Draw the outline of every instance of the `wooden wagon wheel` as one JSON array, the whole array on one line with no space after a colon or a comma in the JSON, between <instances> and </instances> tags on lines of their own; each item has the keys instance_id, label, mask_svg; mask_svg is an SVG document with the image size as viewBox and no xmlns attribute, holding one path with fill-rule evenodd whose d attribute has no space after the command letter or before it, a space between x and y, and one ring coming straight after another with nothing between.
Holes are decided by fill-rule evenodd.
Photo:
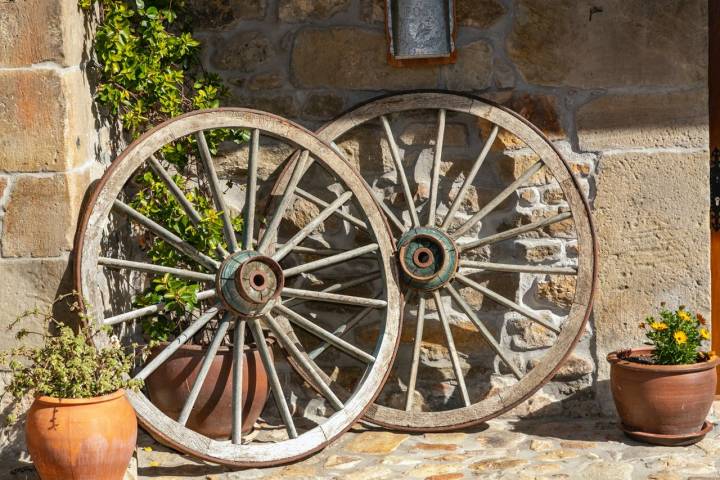
<instances>
[{"instance_id":1,"label":"wooden wagon wheel","mask_svg":"<svg viewBox=\"0 0 720 480\"><path fill-rule=\"evenodd\" d=\"M396 259L406 300L404 328L390 381L366 415L368 421L395 429L414 431L449 430L486 421L523 402L552 378L584 332L595 288L597 247L589 207L569 167L553 144L534 126L514 112L488 101L463 94L443 92L414 92L387 96L361 105L321 128L317 135L334 146L363 176L389 221L397 244ZM514 299L493 290L492 283L523 285L564 280L574 292L563 311L530 308L513 288ZM518 221L516 211L506 203L520 202L519 190L540 177L556 197L548 215ZM556 241L558 248L578 251L574 258L563 263L518 261L518 248L536 239ZM449 134L465 131L471 141L477 133L477 147L471 157L460 160L449 156L466 157L471 148L464 143L447 146L447 126L456 127ZM519 352L512 352L519 334L526 333L544 340L521 362ZM428 404L438 385L453 387L451 394L440 395L441 405ZM515 162L498 149L501 140L519 153ZM486 359L486 372L462 361L472 357ZM499 170L513 170L510 180L490 182ZM402 154L393 126L408 125L401 138L405 150ZM430 177L430 186L412 180L411 175ZM424 145L415 144L424 131L429 137ZM277 183L283 185L288 177L289 165ZM484 189L487 198L481 201L477 192ZM552 239L557 232L572 238ZM477 204L467 201L472 190ZM322 366L322 358L309 354ZM445 370L432 367L444 363Z\"/></svg>"},{"instance_id":2,"label":"wooden wagon wheel","mask_svg":"<svg viewBox=\"0 0 720 480\"><path fill-rule=\"evenodd\" d=\"M158 352L136 367L135 378L147 379L189 339L207 337L207 352L189 393L178 419L164 414L144 392L127 392L142 425L156 438L174 448L206 460L236 466L274 465L302 458L324 447L360 417L381 389L396 350L400 326L400 302L390 236L381 211L352 169L328 146L310 132L280 117L253 110L228 108L190 113L166 122L139 138L113 163L99 181L80 220L76 240L75 280L92 317L101 325L111 325L120 338L143 338L142 319L169 310L174 298L140 307L133 303L139 289L146 288L153 279L177 278L196 282L194 302L181 304L178 314L187 327ZM227 438L209 438L185 426L219 348L232 349L232 434ZM246 332L254 338L262 364L267 372L281 429L258 429L257 441L241 434L243 400L241 396L243 349L247 345ZM320 343L344 358L334 377L342 386L342 400L335 391L340 385L320 386L321 398L330 405L329 411L301 411L291 402L304 394L302 381L292 383L292 369L281 370L282 355L273 356L264 339L268 333L304 370L303 375L318 381L313 362L299 352L308 349L306 341ZM282 192L266 218L258 218L267 200L258 169L267 150L266 143L285 148L298 161L287 189ZM307 175L333 187L333 193L322 192L321 207L299 225L288 220L300 195L294 187ZM167 229L135 200L142 177L165 194L162 201L181 217L183 228ZM211 141L218 132L249 132L251 141L235 152L244 157L246 165L216 159ZM371 310L374 331L357 342L332 330L335 317ZM201 246L186 237L186 232L208 227L211 218L221 219L222 243ZM179 260L175 267L155 263L151 247L160 242L174 249ZM344 276L340 284L322 276L328 266L340 263L363 274ZM351 237L331 222L350 218L362 226L364 235ZM325 241L321 230L333 230L337 244L320 249L305 242ZM300 262L297 254L337 252L310 262ZM335 309L329 324L322 316L329 309L309 307L328 305ZM187 163L172 162L171 154L183 150ZM300 278L311 275L315 281L309 286ZM355 373L344 376L345 365ZM372 287L371 298L363 293Z\"/></svg>"}]
</instances>

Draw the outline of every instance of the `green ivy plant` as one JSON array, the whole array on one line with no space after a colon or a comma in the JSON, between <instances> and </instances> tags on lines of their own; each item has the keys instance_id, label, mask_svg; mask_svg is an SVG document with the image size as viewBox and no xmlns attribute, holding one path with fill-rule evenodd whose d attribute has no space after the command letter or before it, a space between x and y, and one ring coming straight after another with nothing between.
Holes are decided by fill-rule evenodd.
<instances>
[{"instance_id":1,"label":"green ivy plant","mask_svg":"<svg viewBox=\"0 0 720 480\"><path fill-rule=\"evenodd\" d=\"M154 125L191 110L218 107L226 91L218 76L204 72L198 57L200 42L193 37L188 23L182 21L185 5L183 0L79 0L79 7L88 10L99 8L100 20L93 47L99 76L96 100L120 120L124 130L133 138ZM189 166L199 153L196 141L191 137L164 145L160 152L160 160L177 172L174 179L203 218L199 225L193 225L166 185L151 172L142 173L135 178L137 189L130 204L140 212L177 234L203 253L216 258L215 247L223 244L221 213L212 208L204 184L188 188L183 174L189 172ZM184 328L186 313L198 308L197 294L200 284L167 274L152 280L148 288L134 300L140 306L164 302L164 311L143 321L143 331L151 342L166 341ZM160 239L149 237L146 243L147 254L154 264L204 271L203 267L175 250ZM250 139L247 131L235 129L215 129L204 133L211 153L216 154L222 142L242 143ZM237 232L241 232L242 222L238 217L232 221Z\"/></svg>"},{"instance_id":2,"label":"green ivy plant","mask_svg":"<svg viewBox=\"0 0 720 480\"><path fill-rule=\"evenodd\" d=\"M133 208L160 223L172 232L180 236L198 250L213 258L218 258L216 247L220 245L227 249L227 245L223 236L223 225L221 216L212 206L206 196L202 194L198 188L188 188L185 180L181 175L175 175L173 179L203 219L195 226L163 181L157 179L151 172L146 172L134 179L141 189L130 204ZM168 341L177 331L185 326L185 312L194 310L197 306L197 294L201 285L193 281L166 274L152 280L150 287L134 301L137 306L151 305L161 302L165 305L164 311L158 315L145 318L142 325L144 333L153 341ZM148 255L153 263L166 266L189 269L202 272L206 271L205 267L179 252L160 238L152 237L149 241ZM242 232L242 217L234 217L232 221L235 232Z\"/></svg>"},{"instance_id":3,"label":"green ivy plant","mask_svg":"<svg viewBox=\"0 0 720 480\"><path fill-rule=\"evenodd\" d=\"M100 333L110 336L109 327L96 328L91 320L81 314L77 301L71 307L72 311L78 312L82 320L80 328L76 331L54 318L51 311L32 310L23 314L8 326L8 330L16 330L15 336L21 345L0 354L0 365L9 368L11 375L10 381L4 391L13 398L13 407L8 419L10 423L15 421L23 400L30 397L43 395L58 398L89 398L111 393L121 389L139 389L143 381L130 379L129 374L139 350L136 344L122 346L116 337L110 337L110 344L97 350L91 341ZM38 322L45 327L43 331L33 331L26 328L17 328L26 321ZM24 342L32 335L40 338L39 346L30 346ZM68 296L58 298L56 303Z\"/></svg>"}]
</instances>

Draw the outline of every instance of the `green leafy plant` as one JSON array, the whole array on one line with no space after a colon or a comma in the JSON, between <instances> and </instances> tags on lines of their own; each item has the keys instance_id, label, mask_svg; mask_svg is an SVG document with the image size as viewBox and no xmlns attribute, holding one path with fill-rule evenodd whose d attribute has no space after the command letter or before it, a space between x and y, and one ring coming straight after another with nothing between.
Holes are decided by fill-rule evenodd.
<instances>
[{"instance_id":1,"label":"green leafy plant","mask_svg":"<svg viewBox=\"0 0 720 480\"><path fill-rule=\"evenodd\" d=\"M199 188L188 188L184 178L178 175L174 176L174 181L183 191L203 220L195 226L165 184L148 171L137 177L135 181L141 189L130 203L133 208L160 223L168 229L184 238L193 247L211 257L218 258L216 247L220 245L227 249L227 245L223 236L223 225L221 216L211 205L207 197L200 192ZM201 285L193 281L166 274L152 280L149 288L134 301L137 306L145 306L162 302L165 306L163 312L154 316L146 317L142 325L144 334L152 341L166 341L186 326L185 312L194 310L198 306L197 295ZM153 263L166 266L188 269L203 272L207 271L203 266L179 252L163 240L153 236L147 239L147 253ZM242 231L242 217L236 217L232 219L234 230L238 233Z\"/></svg>"},{"instance_id":2,"label":"green leafy plant","mask_svg":"<svg viewBox=\"0 0 720 480\"><path fill-rule=\"evenodd\" d=\"M100 20L93 47L99 80L95 99L120 120L123 129L134 138L151 126L186 112L197 109L216 108L227 92L219 77L204 71L198 57L200 42L192 36L188 23L184 22L185 2L181 0L79 0L79 7L88 10L99 8ZM194 225L164 184L149 171L136 176L135 183L138 188L130 202L134 208L183 238L200 251L216 259L216 245L223 245L221 213L212 208L207 195L207 187L201 184L191 188L187 187L184 175L199 154L196 140L190 136L161 147L159 160L176 172L174 179L203 218L199 225ZM152 280L145 291L135 299L135 304L141 306L164 302L165 308L161 314L145 318L142 325L144 332L151 342L166 341L185 327L185 314L198 308L197 294L200 284L169 275ZM204 271L201 265L182 255L162 240L148 236L144 246L154 264ZM249 132L238 129L214 129L204 132L210 152L216 155L221 142L243 143L249 139ZM241 232L241 219L233 219L235 230Z\"/></svg>"},{"instance_id":3,"label":"green leafy plant","mask_svg":"<svg viewBox=\"0 0 720 480\"><path fill-rule=\"evenodd\" d=\"M710 340L710 334L706 327L706 322L701 314L693 314L686 310L683 305L674 310L670 310L663 303L657 318L650 316L639 326L645 330L649 345L653 346L653 359L655 364L669 365L691 364L709 359L715 353L705 351L700 349Z\"/></svg>"},{"instance_id":4,"label":"green leafy plant","mask_svg":"<svg viewBox=\"0 0 720 480\"><path fill-rule=\"evenodd\" d=\"M74 303L70 310L77 312L81 320L81 326L76 330L54 318L51 311L32 310L23 314L8 326L8 331L17 329L15 337L22 343L13 349L0 353L0 364L9 368L12 377L4 392L14 399L12 413L7 417L10 422L14 421L24 399L31 396L48 396L58 398L89 398L111 393L121 389L139 389L143 381L130 379L129 375L136 353L140 353L136 344L122 346L116 337L110 336L110 344L97 349L92 342L99 333L110 335L110 329L96 328L90 319L81 314L78 304ZM45 327L43 331L33 331L19 327L22 322L39 321ZM40 337L40 345L33 346L24 343L31 336ZM65 299L67 295L59 298L56 302Z\"/></svg>"}]
</instances>

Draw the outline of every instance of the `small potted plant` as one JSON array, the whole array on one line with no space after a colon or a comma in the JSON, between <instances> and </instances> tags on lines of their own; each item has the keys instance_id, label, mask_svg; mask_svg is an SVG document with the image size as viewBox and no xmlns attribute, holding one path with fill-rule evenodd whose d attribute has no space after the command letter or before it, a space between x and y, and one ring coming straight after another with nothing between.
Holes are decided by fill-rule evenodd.
<instances>
[{"instance_id":1,"label":"small potted plant","mask_svg":"<svg viewBox=\"0 0 720 480\"><path fill-rule=\"evenodd\" d=\"M717 380L716 367L719 362L718 357L707 349L710 337L705 320L701 314L693 314L682 306L671 311L662 303L658 318L650 316L640 326L646 333L648 347L625 350L611 353L607 358L611 365L611 388L616 407L622 423L621 427L630 437L651 443L666 445L688 445L700 440L713 428L706 418L714 398Z\"/></svg>"},{"instance_id":2,"label":"small potted plant","mask_svg":"<svg viewBox=\"0 0 720 480\"><path fill-rule=\"evenodd\" d=\"M43 313L36 310L24 314L8 327L13 330L22 320L41 320L45 328L39 332L19 328L15 336L22 344L0 355L0 363L10 369L11 377L5 391L12 396L13 404L8 420L12 423L17 420L17 414L30 398L35 398L27 414L25 426L27 449L42 480L122 480L136 444L137 422L133 408L125 397L124 389L140 387L140 382L129 379L129 373L134 361L134 346L124 347L114 338L104 347L96 350L91 341L98 332L87 318L81 318L80 327L75 329L56 320L50 312ZM31 337L39 339L30 345L22 342Z\"/></svg>"}]
</instances>

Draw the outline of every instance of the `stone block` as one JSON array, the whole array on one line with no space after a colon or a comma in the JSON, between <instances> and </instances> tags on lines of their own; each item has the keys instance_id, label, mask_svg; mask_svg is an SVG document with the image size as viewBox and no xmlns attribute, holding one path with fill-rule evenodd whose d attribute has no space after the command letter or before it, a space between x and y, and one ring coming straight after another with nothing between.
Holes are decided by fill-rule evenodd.
<instances>
[{"instance_id":1,"label":"stone block","mask_svg":"<svg viewBox=\"0 0 720 480\"><path fill-rule=\"evenodd\" d=\"M534 0L522 0L518 3L513 26L507 41L507 52L529 84L594 88L618 87L636 85L704 85L707 75L707 1L701 0L648 2L644 0L606 0L600 5L592 0L560 0L549 2Z\"/></svg>"},{"instance_id":2,"label":"stone block","mask_svg":"<svg viewBox=\"0 0 720 480\"><path fill-rule=\"evenodd\" d=\"M310 20L320 20L327 19L341 12L347 11L351 3L351 0L280 0L278 8L278 14L280 21L289 23L302 22Z\"/></svg>"},{"instance_id":3,"label":"stone block","mask_svg":"<svg viewBox=\"0 0 720 480\"><path fill-rule=\"evenodd\" d=\"M582 150L597 150L635 148L692 147L706 147L708 143L708 96L706 88L672 93L604 96L590 102L581 107L577 115L579 145Z\"/></svg>"},{"instance_id":4,"label":"stone block","mask_svg":"<svg viewBox=\"0 0 720 480\"><path fill-rule=\"evenodd\" d=\"M437 134L437 123L411 123L404 128L399 137L399 141L408 146L416 146L435 145ZM465 146L468 142L468 133L466 125L458 123L446 123L443 141L443 146Z\"/></svg>"},{"instance_id":5,"label":"stone block","mask_svg":"<svg viewBox=\"0 0 720 480\"><path fill-rule=\"evenodd\" d=\"M639 153L604 154L600 159L594 213L600 256L599 273L602 283L595 296L594 313L597 343L597 358L602 359L613 350L643 345L644 336L638 325L647 315L655 313L663 301L672 307L682 304L707 316L710 307L709 218L708 153L669 152ZM609 366L602 360L599 365L599 380L608 379Z\"/></svg>"},{"instance_id":6,"label":"stone block","mask_svg":"<svg viewBox=\"0 0 720 480\"><path fill-rule=\"evenodd\" d=\"M379 32L349 27L334 27L323 29L305 28L297 34L292 52L291 65L294 83L297 87L308 88L318 88L323 87L353 90L401 90L413 88L432 88L437 86L438 78L438 67L410 69L394 68L388 65L386 58L387 48L385 35Z\"/></svg>"},{"instance_id":7,"label":"stone block","mask_svg":"<svg viewBox=\"0 0 720 480\"><path fill-rule=\"evenodd\" d=\"M343 98L337 95L328 93L329 94L311 94L304 103L302 109L302 114L304 118L309 118L317 120L329 121L342 113L345 105Z\"/></svg>"},{"instance_id":8,"label":"stone block","mask_svg":"<svg viewBox=\"0 0 720 480\"><path fill-rule=\"evenodd\" d=\"M452 90L469 91L475 91L484 89L490 86L492 75L492 61L493 51L491 45L485 41L480 40L458 48L458 54L456 63L445 67L443 73L447 78L447 87Z\"/></svg>"},{"instance_id":9,"label":"stone block","mask_svg":"<svg viewBox=\"0 0 720 480\"><path fill-rule=\"evenodd\" d=\"M193 16L193 23L196 28L219 29L229 27L241 20L262 20L265 16L267 0L189 0L188 5Z\"/></svg>"},{"instance_id":10,"label":"stone block","mask_svg":"<svg viewBox=\"0 0 720 480\"><path fill-rule=\"evenodd\" d=\"M65 73L46 69L0 71L0 170L11 172L31 172L62 171L74 168L88 161L91 156L96 137L92 112L92 99L87 81L80 71Z\"/></svg>"},{"instance_id":11,"label":"stone block","mask_svg":"<svg viewBox=\"0 0 720 480\"><path fill-rule=\"evenodd\" d=\"M85 13L80 10L76 0L60 0L56 1L36 0L17 0L0 2L0 36L3 40L0 44L0 67L20 67L46 62L53 62L63 66L70 66L79 64L89 43L85 30L84 17Z\"/></svg>"},{"instance_id":12,"label":"stone block","mask_svg":"<svg viewBox=\"0 0 720 480\"><path fill-rule=\"evenodd\" d=\"M567 309L572 305L575 294L575 278L565 275L551 275L545 280L538 282L535 294L535 300L544 305L549 305L553 307Z\"/></svg>"},{"instance_id":13,"label":"stone block","mask_svg":"<svg viewBox=\"0 0 720 480\"><path fill-rule=\"evenodd\" d=\"M247 89L254 91L271 90L280 88L283 83L283 78L280 74L271 73L269 74L260 74L251 78L247 83Z\"/></svg>"},{"instance_id":14,"label":"stone block","mask_svg":"<svg viewBox=\"0 0 720 480\"><path fill-rule=\"evenodd\" d=\"M21 176L14 181L4 216L2 235L2 256L7 257L18 257L22 256L43 257L58 256L71 249L80 207L90 179L90 171L82 171L73 173L39 177L29 176Z\"/></svg>"},{"instance_id":15,"label":"stone block","mask_svg":"<svg viewBox=\"0 0 720 480\"><path fill-rule=\"evenodd\" d=\"M496 0L461 0L456 3L456 18L459 25L472 27L482 29L486 29L492 26L505 15L506 10L502 4Z\"/></svg>"},{"instance_id":16,"label":"stone block","mask_svg":"<svg viewBox=\"0 0 720 480\"><path fill-rule=\"evenodd\" d=\"M287 118L296 118L300 113L300 109L294 96L290 94L278 93L273 95L271 92L255 95L246 95L244 90L238 89L233 89L234 94L232 101L234 105L242 105L243 107L256 109L266 111Z\"/></svg>"},{"instance_id":17,"label":"stone block","mask_svg":"<svg viewBox=\"0 0 720 480\"><path fill-rule=\"evenodd\" d=\"M0 295L3 307L3 321L9 322L20 316L24 312L37 308L44 310L50 309L54 299L60 294L66 293L72 290L72 284L67 255L58 258L46 259L0 259ZM0 338L0 351L6 350L17 344L13 334L5 331ZM32 330L42 331L43 326L35 319L30 319L21 325ZM4 323L3 328L7 327L8 323Z\"/></svg>"},{"instance_id":18,"label":"stone block","mask_svg":"<svg viewBox=\"0 0 720 480\"><path fill-rule=\"evenodd\" d=\"M362 0L360 11L362 20L368 23L385 23L385 0Z\"/></svg>"},{"instance_id":19,"label":"stone block","mask_svg":"<svg viewBox=\"0 0 720 480\"><path fill-rule=\"evenodd\" d=\"M557 100L554 96L538 94L516 93L508 98L495 100L500 104L516 112L540 129L550 140L564 139L566 135L562 126L558 110ZM527 148L526 144L513 134L501 129L491 150L499 152ZM487 138L492 128L492 123L480 118L478 125L482 139Z\"/></svg>"},{"instance_id":20,"label":"stone block","mask_svg":"<svg viewBox=\"0 0 720 480\"><path fill-rule=\"evenodd\" d=\"M219 70L224 70L244 72L251 72L263 65L273 56L274 51L270 41L266 35L258 31L240 31L229 38L219 37L215 38L213 43L214 47L210 60L212 66Z\"/></svg>"}]
</instances>

